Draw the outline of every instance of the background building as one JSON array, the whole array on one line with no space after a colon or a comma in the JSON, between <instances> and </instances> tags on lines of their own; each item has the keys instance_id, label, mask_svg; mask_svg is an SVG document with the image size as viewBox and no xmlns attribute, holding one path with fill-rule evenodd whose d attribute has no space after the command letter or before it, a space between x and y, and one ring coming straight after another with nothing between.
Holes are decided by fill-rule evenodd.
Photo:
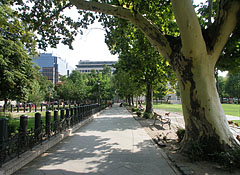
<instances>
[{"instance_id":1,"label":"background building","mask_svg":"<svg viewBox=\"0 0 240 175\"><path fill-rule=\"evenodd\" d=\"M102 71L104 67L104 65L111 67L112 72L116 69L112 66L114 65L118 62L116 61L94 61L84 60L80 60L78 64L77 66L76 64L76 70L80 71L82 73L89 73L92 71L90 70Z\"/></svg>"},{"instance_id":2,"label":"background building","mask_svg":"<svg viewBox=\"0 0 240 175\"><path fill-rule=\"evenodd\" d=\"M33 62L37 64L40 68L40 72L45 76L54 84L58 83L59 81L60 76L67 75L65 76L69 76L71 73L73 69L67 62L59 57L54 56L50 53L41 53L39 57L37 58L33 58Z\"/></svg>"}]
</instances>

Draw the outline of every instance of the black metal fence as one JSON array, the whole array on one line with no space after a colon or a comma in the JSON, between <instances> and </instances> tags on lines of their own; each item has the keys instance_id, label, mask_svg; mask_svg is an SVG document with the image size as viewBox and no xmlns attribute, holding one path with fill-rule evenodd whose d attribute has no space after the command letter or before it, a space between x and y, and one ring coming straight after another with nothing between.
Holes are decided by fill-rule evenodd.
<instances>
[{"instance_id":1,"label":"black metal fence","mask_svg":"<svg viewBox=\"0 0 240 175\"><path fill-rule=\"evenodd\" d=\"M72 106L76 106L76 104L70 104L72 103L66 104L64 103L60 105L60 103L56 104L52 103L53 104L44 104L42 103L38 105L37 104L29 103L18 103L15 105L6 105L0 106L0 112L18 112L36 112L40 111L42 112L44 111L57 109L59 110L63 108L69 107L70 109Z\"/></svg>"},{"instance_id":2,"label":"black metal fence","mask_svg":"<svg viewBox=\"0 0 240 175\"><path fill-rule=\"evenodd\" d=\"M27 129L28 123L28 116L24 115L20 116L20 125L18 131L14 136L8 137L8 118L0 118L0 167L5 163L14 158L19 156L28 150L31 150L34 146L38 145L47 140L51 138L71 127L87 119L92 115L106 108L106 106L101 106L97 104L86 105L76 106L72 108L61 109L59 117L59 110L54 110L53 121L50 111L46 111L45 120L44 124L40 113L35 113L35 120L34 127L29 130Z\"/></svg>"}]
</instances>

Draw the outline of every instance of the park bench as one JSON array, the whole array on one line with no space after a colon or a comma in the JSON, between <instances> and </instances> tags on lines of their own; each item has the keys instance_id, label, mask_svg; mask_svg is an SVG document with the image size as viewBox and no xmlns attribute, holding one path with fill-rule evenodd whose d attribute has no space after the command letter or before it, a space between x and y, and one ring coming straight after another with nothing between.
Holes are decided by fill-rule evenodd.
<instances>
[{"instance_id":1,"label":"park bench","mask_svg":"<svg viewBox=\"0 0 240 175\"><path fill-rule=\"evenodd\" d=\"M138 105L138 110L140 111L144 111L144 107L142 105Z\"/></svg>"},{"instance_id":2,"label":"park bench","mask_svg":"<svg viewBox=\"0 0 240 175\"><path fill-rule=\"evenodd\" d=\"M159 121L162 126L162 129L164 125L166 124L170 127L168 128L171 129L171 119L169 118L165 118L167 117L163 118L163 116L155 112L154 113L154 121L153 125L155 125L157 120L158 121Z\"/></svg>"}]
</instances>

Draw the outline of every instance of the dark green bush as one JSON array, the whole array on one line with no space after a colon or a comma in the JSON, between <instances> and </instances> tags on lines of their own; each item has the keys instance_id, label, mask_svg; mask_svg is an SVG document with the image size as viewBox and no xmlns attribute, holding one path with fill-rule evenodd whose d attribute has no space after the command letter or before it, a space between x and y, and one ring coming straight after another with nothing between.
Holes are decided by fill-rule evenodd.
<instances>
[{"instance_id":1,"label":"dark green bush","mask_svg":"<svg viewBox=\"0 0 240 175\"><path fill-rule=\"evenodd\" d=\"M141 117L142 116L142 112L138 111L136 113L138 117Z\"/></svg>"},{"instance_id":2,"label":"dark green bush","mask_svg":"<svg viewBox=\"0 0 240 175\"><path fill-rule=\"evenodd\" d=\"M230 170L231 172L232 168L233 167L240 168L240 148L230 151L226 152L223 152L219 153L216 157L216 161L222 166Z\"/></svg>"},{"instance_id":3,"label":"dark green bush","mask_svg":"<svg viewBox=\"0 0 240 175\"><path fill-rule=\"evenodd\" d=\"M178 137L178 142L181 142L183 140L185 132L185 129L181 128L178 128L177 132L176 133Z\"/></svg>"},{"instance_id":4,"label":"dark green bush","mask_svg":"<svg viewBox=\"0 0 240 175\"><path fill-rule=\"evenodd\" d=\"M132 112L137 112L138 110L138 108L134 107L132 108Z\"/></svg>"},{"instance_id":5,"label":"dark green bush","mask_svg":"<svg viewBox=\"0 0 240 175\"><path fill-rule=\"evenodd\" d=\"M144 112L143 117L147 119L148 119L151 118L149 119L153 118L153 114L152 113Z\"/></svg>"}]
</instances>

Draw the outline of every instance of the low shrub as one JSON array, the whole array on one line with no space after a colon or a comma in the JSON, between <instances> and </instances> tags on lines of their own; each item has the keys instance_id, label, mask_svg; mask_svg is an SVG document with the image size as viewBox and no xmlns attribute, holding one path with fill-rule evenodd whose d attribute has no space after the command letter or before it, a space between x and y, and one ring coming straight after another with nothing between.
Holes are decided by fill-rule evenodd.
<instances>
[{"instance_id":1,"label":"low shrub","mask_svg":"<svg viewBox=\"0 0 240 175\"><path fill-rule=\"evenodd\" d=\"M132 108L132 112L137 112L138 110L138 108L134 107Z\"/></svg>"},{"instance_id":2,"label":"low shrub","mask_svg":"<svg viewBox=\"0 0 240 175\"><path fill-rule=\"evenodd\" d=\"M240 168L240 148L237 149L226 152L222 152L218 154L217 153L216 160L216 161L222 166L226 168L231 172L233 167L238 168Z\"/></svg>"},{"instance_id":3,"label":"low shrub","mask_svg":"<svg viewBox=\"0 0 240 175\"><path fill-rule=\"evenodd\" d=\"M176 133L178 137L178 142L181 142L183 140L185 132L185 129L181 128L178 128L177 132Z\"/></svg>"},{"instance_id":4,"label":"low shrub","mask_svg":"<svg viewBox=\"0 0 240 175\"><path fill-rule=\"evenodd\" d=\"M152 113L144 112L143 117L147 119L149 119L153 118L154 115Z\"/></svg>"},{"instance_id":5,"label":"low shrub","mask_svg":"<svg viewBox=\"0 0 240 175\"><path fill-rule=\"evenodd\" d=\"M142 112L141 111L137 111L136 113L138 117L141 117L142 116Z\"/></svg>"}]
</instances>

